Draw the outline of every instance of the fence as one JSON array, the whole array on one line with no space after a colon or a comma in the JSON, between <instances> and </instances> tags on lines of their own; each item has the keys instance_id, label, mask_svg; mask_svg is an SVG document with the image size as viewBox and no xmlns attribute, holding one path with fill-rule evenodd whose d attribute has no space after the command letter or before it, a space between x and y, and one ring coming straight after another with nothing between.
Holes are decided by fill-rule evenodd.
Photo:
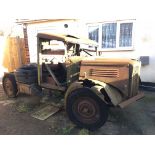
<instances>
[{"instance_id":1,"label":"fence","mask_svg":"<svg viewBox=\"0 0 155 155\"><path fill-rule=\"evenodd\" d=\"M27 59L26 52L25 43L23 38L16 37L12 38L14 37L9 37L6 39L6 43L3 55L3 66L8 69L9 72L11 72L18 68L19 67L27 63L26 57Z\"/></svg>"}]
</instances>

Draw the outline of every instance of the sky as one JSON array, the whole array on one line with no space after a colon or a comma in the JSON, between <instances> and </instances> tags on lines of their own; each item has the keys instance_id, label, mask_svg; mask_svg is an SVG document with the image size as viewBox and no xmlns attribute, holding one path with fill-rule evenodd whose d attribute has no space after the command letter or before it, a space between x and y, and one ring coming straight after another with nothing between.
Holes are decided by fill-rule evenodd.
<instances>
[{"instance_id":1,"label":"sky","mask_svg":"<svg viewBox=\"0 0 155 155\"><path fill-rule=\"evenodd\" d=\"M16 19L41 19L46 18L44 19L51 18L76 18L84 20L112 20L116 18L120 18L121 19L125 18L132 19L137 18L154 19L151 17L153 17L155 13L153 0L141 0L143 1L137 0L89 0L91 1L85 0L75 0L77 1L71 0L45 0L41 1L37 0L26 0L28 1L20 0L5 0L1 2L0 9L0 30L9 27L15 20Z\"/></svg>"}]
</instances>

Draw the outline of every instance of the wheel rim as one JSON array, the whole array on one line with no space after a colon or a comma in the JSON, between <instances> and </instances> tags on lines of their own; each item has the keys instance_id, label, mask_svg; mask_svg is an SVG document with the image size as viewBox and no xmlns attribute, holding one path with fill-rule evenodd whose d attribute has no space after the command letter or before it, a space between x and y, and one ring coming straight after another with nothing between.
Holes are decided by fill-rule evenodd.
<instances>
[{"instance_id":1,"label":"wheel rim","mask_svg":"<svg viewBox=\"0 0 155 155\"><path fill-rule=\"evenodd\" d=\"M6 77L4 84L6 93L8 96L12 96L13 94L13 86L11 81L7 78Z\"/></svg>"},{"instance_id":2,"label":"wheel rim","mask_svg":"<svg viewBox=\"0 0 155 155\"><path fill-rule=\"evenodd\" d=\"M97 101L95 101L92 99L88 97L84 97L79 99L73 104L73 112L77 119L81 122L85 124L90 124L95 123L99 120L100 116L100 112L99 107L96 102Z\"/></svg>"}]
</instances>

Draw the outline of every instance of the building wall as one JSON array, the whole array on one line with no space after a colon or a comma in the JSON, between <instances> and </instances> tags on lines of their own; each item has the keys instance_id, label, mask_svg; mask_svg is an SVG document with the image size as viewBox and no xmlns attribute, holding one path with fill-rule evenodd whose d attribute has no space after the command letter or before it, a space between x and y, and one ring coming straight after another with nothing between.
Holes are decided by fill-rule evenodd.
<instances>
[{"instance_id":1,"label":"building wall","mask_svg":"<svg viewBox=\"0 0 155 155\"><path fill-rule=\"evenodd\" d=\"M54 22L44 23L36 24L32 24L28 25L27 29L28 33L28 40L30 56L30 62L37 62L37 37L36 39L37 33L51 33L55 34L55 33L59 34L63 34L78 35L79 33L79 24L78 22L73 20L74 21L68 21ZM65 28L65 24L69 25L67 26L69 27Z\"/></svg>"}]
</instances>

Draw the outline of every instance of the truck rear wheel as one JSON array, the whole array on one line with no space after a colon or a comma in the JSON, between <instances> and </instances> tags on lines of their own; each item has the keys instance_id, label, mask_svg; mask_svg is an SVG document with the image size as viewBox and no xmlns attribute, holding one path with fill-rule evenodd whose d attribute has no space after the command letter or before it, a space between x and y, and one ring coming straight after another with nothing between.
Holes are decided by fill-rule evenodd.
<instances>
[{"instance_id":1,"label":"truck rear wheel","mask_svg":"<svg viewBox=\"0 0 155 155\"><path fill-rule=\"evenodd\" d=\"M87 88L80 88L75 90L70 94L68 95L67 100L66 106L66 110L71 121L80 127L85 128L92 130L94 130L101 127L106 121L108 117L108 106L95 94L89 89Z\"/></svg>"},{"instance_id":2,"label":"truck rear wheel","mask_svg":"<svg viewBox=\"0 0 155 155\"><path fill-rule=\"evenodd\" d=\"M14 98L18 95L17 94L18 91L16 82L15 77L13 74L8 74L4 76L3 79L3 87L4 91L9 98Z\"/></svg>"}]
</instances>

